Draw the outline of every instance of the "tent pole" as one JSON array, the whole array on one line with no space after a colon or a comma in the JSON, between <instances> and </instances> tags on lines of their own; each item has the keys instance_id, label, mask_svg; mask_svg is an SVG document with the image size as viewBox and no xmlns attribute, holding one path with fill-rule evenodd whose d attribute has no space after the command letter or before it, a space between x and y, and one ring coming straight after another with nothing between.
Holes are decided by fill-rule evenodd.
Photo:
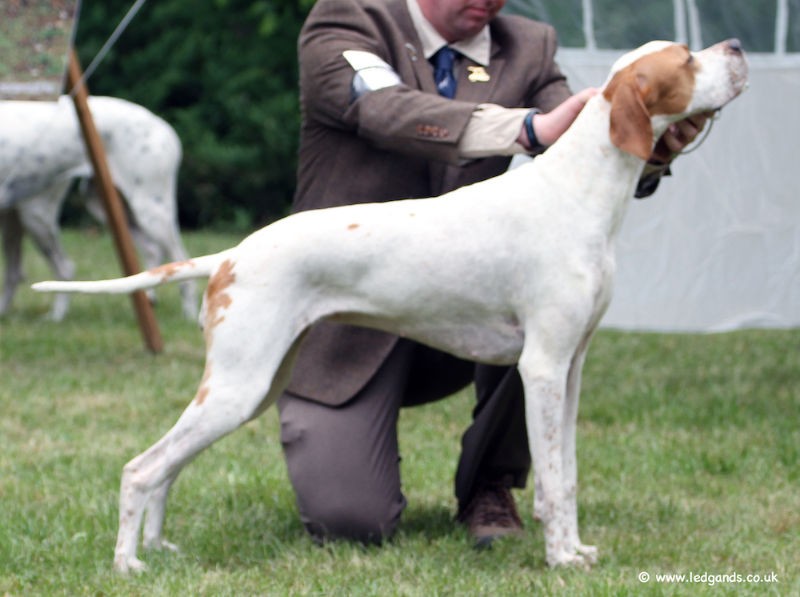
<instances>
[{"instance_id":1,"label":"tent pole","mask_svg":"<svg viewBox=\"0 0 800 597\"><path fill-rule=\"evenodd\" d=\"M77 55L73 47L69 55L67 78L80 124L87 151L91 160L98 188L108 219L117 252L125 276L141 272L122 204L110 174L104 148L88 106L88 92L85 84L82 80L82 74ZM141 331L146 346L153 354L163 351L163 341L150 303L144 291L137 291L131 295Z\"/></svg>"}]
</instances>

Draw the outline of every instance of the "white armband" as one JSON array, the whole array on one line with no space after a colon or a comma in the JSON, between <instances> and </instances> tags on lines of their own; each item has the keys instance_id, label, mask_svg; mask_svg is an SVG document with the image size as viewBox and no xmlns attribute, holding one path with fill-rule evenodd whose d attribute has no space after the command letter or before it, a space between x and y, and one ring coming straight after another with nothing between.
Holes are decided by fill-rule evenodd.
<instances>
[{"instance_id":1,"label":"white armband","mask_svg":"<svg viewBox=\"0 0 800 597\"><path fill-rule=\"evenodd\" d=\"M365 93L401 84L401 79L394 69L386 62L378 56L370 52L354 50L343 51L343 56L355 71L352 87L354 98L358 98Z\"/></svg>"}]
</instances>

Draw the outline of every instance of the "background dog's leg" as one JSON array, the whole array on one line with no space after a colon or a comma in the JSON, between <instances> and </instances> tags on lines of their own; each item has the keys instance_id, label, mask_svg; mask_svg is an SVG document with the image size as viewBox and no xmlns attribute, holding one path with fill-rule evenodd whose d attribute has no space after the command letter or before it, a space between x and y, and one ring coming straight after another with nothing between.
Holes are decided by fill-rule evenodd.
<instances>
[{"instance_id":1,"label":"background dog's leg","mask_svg":"<svg viewBox=\"0 0 800 597\"><path fill-rule=\"evenodd\" d=\"M175 177L166 177L158 182L153 182L145 188L123 183L122 191L131 212L131 230L135 241L141 252L147 269L168 262L176 262L188 259L188 254L182 242L177 219L175 193ZM180 283L182 311L186 318L193 320L197 317L197 306L196 285L193 279Z\"/></svg>"},{"instance_id":2,"label":"background dog's leg","mask_svg":"<svg viewBox=\"0 0 800 597\"><path fill-rule=\"evenodd\" d=\"M173 221L160 222L158 232L150 230L142 231L149 236L151 241L158 240L162 262L176 262L183 261L189 258L188 254L182 242L177 224ZM187 280L179 284L182 312L185 318L192 320L196 320L198 309L196 284L194 280Z\"/></svg>"},{"instance_id":3,"label":"background dog's leg","mask_svg":"<svg viewBox=\"0 0 800 597\"><path fill-rule=\"evenodd\" d=\"M144 264L144 269L151 269L172 260L165 259L159 243L143 232L137 221L131 220L129 223L129 227L133 241L138 248ZM157 297L155 289L148 289L146 294L151 304L157 304Z\"/></svg>"},{"instance_id":4,"label":"background dog's leg","mask_svg":"<svg viewBox=\"0 0 800 597\"><path fill-rule=\"evenodd\" d=\"M56 183L41 195L24 200L18 205L18 209L23 228L31 237L41 252L48 261L55 276L59 280L72 280L76 268L64 250L61 241L58 222L62 203L70 184L70 180L64 180ZM69 294L57 294L54 299L49 318L54 321L61 321L67 313L69 305Z\"/></svg>"},{"instance_id":5,"label":"background dog's leg","mask_svg":"<svg viewBox=\"0 0 800 597\"><path fill-rule=\"evenodd\" d=\"M118 180L120 193L128 210L128 218L131 235L139 251L146 270L168 262L180 262L189 258L182 241L177 220L174 177L170 177L162 183L151 182L146 188L138 187L127 179ZM188 319L196 320L198 307L196 283L193 279L180 283L181 302L183 315ZM86 207L90 214L101 224L106 224L106 214L96 193L93 189L87 193ZM151 302L156 303L155 290L148 290L147 295Z\"/></svg>"},{"instance_id":6,"label":"background dog's leg","mask_svg":"<svg viewBox=\"0 0 800 597\"><path fill-rule=\"evenodd\" d=\"M154 267L166 262L176 262L188 260L188 254L182 242L177 224L163 215L149 220L137 219L132 231L135 241L140 248L148 268ZM180 283L181 302L183 315L188 319L194 320L197 315L196 283L192 280Z\"/></svg>"},{"instance_id":7,"label":"background dog's leg","mask_svg":"<svg viewBox=\"0 0 800 597\"><path fill-rule=\"evenodd\" d=\"M7 313L11 306L19 283L24 279L22 268L22 246L23 230L19 215L16 210L10 209L0 213L0 232L2 232L2 245L5 265L3 293L0 299L0 315Z\"/></svg>"}]
</instances>

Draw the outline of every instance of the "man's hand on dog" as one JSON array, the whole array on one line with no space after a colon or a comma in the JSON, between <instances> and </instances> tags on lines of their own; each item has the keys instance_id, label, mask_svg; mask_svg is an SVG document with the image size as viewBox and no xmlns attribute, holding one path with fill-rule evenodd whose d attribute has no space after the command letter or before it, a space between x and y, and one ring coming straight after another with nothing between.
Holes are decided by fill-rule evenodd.
<instances>
[{"instance_id":1,"label":"man's hand on dog","mask_svg":"<svg viewBox=\"0 0 800 597\"><path fill-rule=\"evenodd\" d=\"M573 95L551 111L547 113L537 114L534 118L534 127L537 139L543 145L548 146L555 142L569 127L583 108L588 100L599 92L598 88L589 87ZM687 118L672 124L662 136L656 144L650 162L667 165L690 144L696 139L713 113L705 112ZM519 143L529 149L528 135L524 127L519 136Z\"/></svg>"},{"instance_id":2,"label":"man's hand on dog","mask_svg":"<svg viewBox=\"0 0 800 597\"><path fill-rule=\"evenodd\" d=\"M650 161L662 164L668 164L690 144L695 140L697 136L703 129L707 121L714 114L711 112L697 114L680 121L673 123L662 136L656 144Z\"/></svg>"}]
</instances>

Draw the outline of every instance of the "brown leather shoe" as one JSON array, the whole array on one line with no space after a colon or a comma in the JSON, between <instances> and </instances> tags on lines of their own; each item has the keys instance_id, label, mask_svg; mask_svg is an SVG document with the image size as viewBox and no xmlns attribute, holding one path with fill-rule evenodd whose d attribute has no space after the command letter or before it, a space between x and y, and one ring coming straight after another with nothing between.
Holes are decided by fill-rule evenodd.
<instances>
[{"instance_id":1,"label":"brown leather shoe","mask_svg":"<svg viewBox=\"0 0 800 597\"><path fill-rule=\"evenodd\" d=\"M523 525L516 508L515 502L510 489L507 485L501 482L495 482L482 485L476 492L469 504L456 516L458 521L468 526L469 533L476 540L476 548L489 548L495 539L511 535L517 535L523 533Z\"/></svg>"}]
</instances>

